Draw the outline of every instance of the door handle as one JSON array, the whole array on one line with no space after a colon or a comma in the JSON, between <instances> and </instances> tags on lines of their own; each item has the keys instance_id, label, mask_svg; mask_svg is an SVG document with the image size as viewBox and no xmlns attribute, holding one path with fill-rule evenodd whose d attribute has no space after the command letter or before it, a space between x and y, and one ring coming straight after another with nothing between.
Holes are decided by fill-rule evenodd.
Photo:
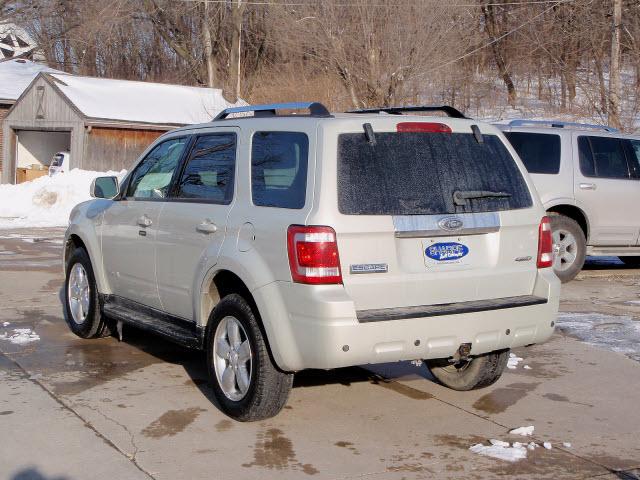
<instances>
[{"instance_id":1,"label":"door handle","mask_svg":"<svg viewBox=\"0 0 640 480\"><path fill-rule=\"evenodd\" d=\"M137 223L140 226L145 228L151 226L153 222L152 221L151 219L146 216L146 214L138 218Z\"/></svg>"},{"instance_id":2,"label":"door handle","mask_svg":"<svg viewBox=\"0 0 640 480\"><path fill-rule=\"evenodd\" d=\"M579 185L580 189L585 190L596 190L596 184L592 183L580 183Z\"/></svg>"},{"instance_id":3,"label":"door handle","mask_svg":"<svg viewBox=\"0 0 640 480\"><path fill-rule=\"evenodd\" d=\"M214 233L217 231L217 227L210 219L206 219L196 226L196 230L203 233L209 234Z\"/></svg>"}]
</instances>

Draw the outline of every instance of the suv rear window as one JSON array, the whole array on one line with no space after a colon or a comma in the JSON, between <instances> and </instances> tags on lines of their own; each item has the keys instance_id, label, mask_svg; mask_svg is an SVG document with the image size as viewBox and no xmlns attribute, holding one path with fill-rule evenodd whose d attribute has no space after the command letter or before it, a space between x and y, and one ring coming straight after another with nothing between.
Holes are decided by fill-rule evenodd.
<instances>
[{"instance_id":1,"label":"suv rear window","mask_svg":"<svg viewBox=\"0 0 640 480\"><path fill-rule=\"evenodd\" d=\"M472 134L460 133L389 133L375 132L376 144L371 146L363 133L340 134L338 140L338 195L340 213L354 215L420 215L510 210L531 207L532 200L526 184L515 162L500 139L494 135L484 135L484 143L479 143ZM453 198L456 191L469 193L492 192L505 194L505 196L465 199L462 205L456 205Z\"/></svg>"},{"instance_id":2,"label":"suv rear window","mask_svg":"<svg viewBox=\"0 0 640 480\"><path fill-rule=\"evenodd\" d=\"M558 174L560 169L561 149L560 136L553 134L546 134L519 132L504 132L506 136L522 160L529 173L540 174Z\"/></svg>"}]
</instances>

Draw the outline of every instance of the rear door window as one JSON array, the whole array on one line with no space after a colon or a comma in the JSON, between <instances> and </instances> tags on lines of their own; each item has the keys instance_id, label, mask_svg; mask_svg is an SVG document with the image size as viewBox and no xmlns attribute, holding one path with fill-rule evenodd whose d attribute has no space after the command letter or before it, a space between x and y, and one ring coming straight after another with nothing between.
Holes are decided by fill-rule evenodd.
<instances>
[{"instance_id":1,"label":"rear door window","mask_svg":"<svg viewBox=\"0 0 640 480\"><path fill-rule=\"evenodd\" d=\"M397 133L375 132L376 144L371 146L363 133L340 134L338 140L338 187L339 207L340 213L354 215L419 215L484 212L526 208L532 206L532 199L525 181L512 157L500 139L494 135L484 135L482 144L470 133ZM465 198L454 200L455 192L462 193Z\"/></svg>"},{"instance_id":2,"label":"rear door window","mask_svg":"<svg viewBox=\"0 0 640 480\"><path fill-rule=\"evenodd\" d=\"M508 132L504 134L508 139L522 160L529 173L540 174L558 174L560 169L561 149L560 135L519 132Z\"/></svg>"},{"instance_id":3,"label":"rear door window","mask_svg":"<svg viewBox=\"0 0 640 480\"><path fill-rule=\"evenodd\" d=\"M233 198L236 156L236 135L232 133L226 133L202 136L198 137L191 151L177 186L177 197L184 199L201 200L212 203L225 204L230 204Z\"/></svg>"},{"instance_id":4,"label":"rear door window","mask_svg":"<svg viewBox=\"0 0 640 480\"><path fill-rule=\"evenodd\" d=\"M251 169L252 199L254 205L261 206L295 209L302 209L305 203L309 142L306 134L298 132L256 132L252 139Z\"/></svg>"},{"instance_id":5,"label":"rear door window","mask_svg":"<svg viewBox=\"0 0 640 480\"><path fill-rule=\"evenodd\" d=\"M620 178L618 179L630 178L629 168L621 139L610 137L588 136L578 136L578 142L581 172L584 176L602 178Z\"/></svg>"}]
</instances>

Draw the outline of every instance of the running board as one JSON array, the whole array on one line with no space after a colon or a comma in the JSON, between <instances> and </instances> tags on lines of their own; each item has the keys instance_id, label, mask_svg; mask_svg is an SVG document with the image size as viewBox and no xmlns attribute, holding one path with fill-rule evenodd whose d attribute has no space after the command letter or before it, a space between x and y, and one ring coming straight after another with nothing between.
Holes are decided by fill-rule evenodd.
<instances>
[{"instance_id":1,"label":"running board","mask_svg":"<svg viewBox=\"0 0 640 480\"><path fill-rule=\"evenodd\" d=\"M192 349L203 349L203 337L202 332L195 323L168 314L127 299L113 295L103 295L101 299L103 314L109 318L159 335L173 342Z\"/></svg>"},{"instance_id":2,"label":"running board","mask_svg":"<svg viewBox=\"0 0 640 480\"><path fill-rule=\"evenodd\" d=\"M604 246L598 247L588 246L585 253L589 256L640 256L640 246L632 246L628 247L622 246Z\"/></svg>"},{"instance_id":3,"label":"running board","mask_svg":"<svg viewBox=\"0 0 640 480\"><path fill-rule=\"evenodd\" d=\"M547 303L548 299L531 295L522 296L508 297L487 300L483 300L430 305L364 310L360 310L356 312L357 320L362 323L419 318L470 313L513 308L543 304Z\"/></svg>"}]
</instances>

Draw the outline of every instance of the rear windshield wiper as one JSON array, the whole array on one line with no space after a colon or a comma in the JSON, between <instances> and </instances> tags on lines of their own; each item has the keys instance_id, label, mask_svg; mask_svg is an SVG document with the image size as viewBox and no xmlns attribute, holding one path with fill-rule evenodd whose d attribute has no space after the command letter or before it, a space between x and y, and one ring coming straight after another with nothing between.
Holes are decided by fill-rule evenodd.
<instances>
[{"instance_id":1,"label":"rear windshield wiper","mask_svg":"<svg viewBox=\"0 0 640 480\"><path fill-rule=\"evenodd\" d=\"M487 198L500 198L511 197L511 194L507 192L481 191L455 191L453 194L453 200L455 205L460 206L465 206L468 199Z\"/></svg>"}]
</instances>

